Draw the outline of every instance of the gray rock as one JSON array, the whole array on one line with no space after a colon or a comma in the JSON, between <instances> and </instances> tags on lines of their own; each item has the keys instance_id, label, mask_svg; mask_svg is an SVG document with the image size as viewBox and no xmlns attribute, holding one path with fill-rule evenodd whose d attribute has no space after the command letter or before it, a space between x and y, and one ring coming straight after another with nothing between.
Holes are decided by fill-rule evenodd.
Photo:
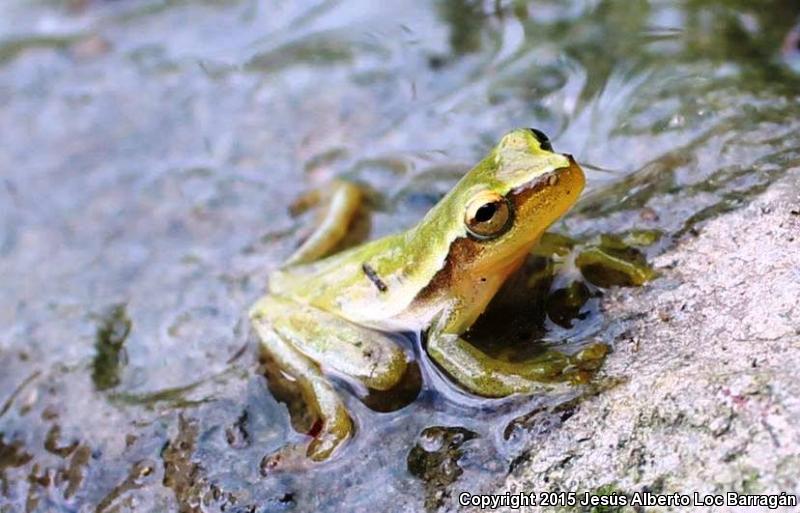
<instances>
[{"instance_id":1,"label":"gray rock","mask_svg":"<svg viewBox=\"0 0 800 513\"><path fill-rule=\"evenodd\" d=\"M597 378L609 386L581 403L563 427L537 439L524 460L496 493L584 492L627 493L646 491L663 494L777 493L800 494L800 387L797 377L800 359L800 172L793 170L745 208L708 221L697 237L685 238L655 261L663 277L640 289L617 289L606 298L604 306L616 346ZM530 511L547 511L551 509L539 506ZM686 511L681 507L658 509Z\"/></svg>"}]
</instances>

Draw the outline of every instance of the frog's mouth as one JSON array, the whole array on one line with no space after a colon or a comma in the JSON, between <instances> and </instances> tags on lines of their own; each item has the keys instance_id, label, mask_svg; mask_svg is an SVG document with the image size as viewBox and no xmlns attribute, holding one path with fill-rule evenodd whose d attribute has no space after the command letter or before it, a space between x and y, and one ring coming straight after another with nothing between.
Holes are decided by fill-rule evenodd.
<instances>
[{"instance_id":1,"label":"frog's mouth","mask_svg":"<svg viewBox=\"0 0 800 513\"><path fill-rule=\"evenodd\" d=\"M584 173L571 154L563 154L569 160L569 166L556 169L548 172L527 183L512 190L507 196L516 213L523 219L529 219L528 214L534 215L538 213L538 224L548 218L553 217L547 224L548 226L566 212L577 200L585 185Z\"/></svg>"}]
</instances>

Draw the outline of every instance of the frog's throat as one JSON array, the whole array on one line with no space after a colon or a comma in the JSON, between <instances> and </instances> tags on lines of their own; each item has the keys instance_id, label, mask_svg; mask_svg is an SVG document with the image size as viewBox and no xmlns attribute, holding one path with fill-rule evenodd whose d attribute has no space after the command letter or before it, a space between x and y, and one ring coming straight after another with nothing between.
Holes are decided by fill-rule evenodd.
<instances>
[{"instance_id":1,"label":"frog's throat","mask_svg":"<svg viewBox=\"0 0 800 513\"><path fill-rule=\"evenodd\" d=\"M490 258L485 255L489 249L485 244L465 236L454 240L443 265L426 286L416 295L411 305L412 311L421 306L423 311L436 312L440 308L431 306L439 302L443 304L454 301L461 306L458 318L446 329L453 330L459 333L474 322L506 279L524 262L526 252L510 253L498 258Z\"/></svg>"},{"instance_id":2,"label":"frog's throat","mask_svg":"<svg viewBox=\"0 0 800 513\"><path fill-rule=\"evenodd\" d=\"M438 292L446 290L452 290L459 279L464 280L463 276L458 276L465 271L462 264L469 263L480 257L483 251L483 248L480 243L466 237L458 237L451 244L450 249L445 259L444 264L435 274L429 282L415 297L414 302L425 302L426 300L433 299Z\"/></svg>"}]
</instances>

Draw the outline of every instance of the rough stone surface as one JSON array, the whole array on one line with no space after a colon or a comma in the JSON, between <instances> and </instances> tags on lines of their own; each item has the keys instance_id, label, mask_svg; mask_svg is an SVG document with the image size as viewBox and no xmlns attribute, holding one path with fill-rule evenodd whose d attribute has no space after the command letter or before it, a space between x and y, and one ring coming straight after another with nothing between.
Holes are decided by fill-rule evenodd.
<instances>
[{"instance_id":1,"label":"rough stone surface","mask_svg":"<svg viewBox=\"0 0 800 513\"><path fill-rule=\"evenodd\" d=\"M615 349L598 378L612 385L581 403L561 428L534 439L536 444L496 493L614 490L623 493L649 490L660 493L786 493L800 495L800 363L800 172L793 170L747 207L709 221L696 236L689 236L655 261L663 276L643 289L620 289L608 295L604 305L615 339ZM726 506L713 511L729 511Z\"/></svg>"}]
</instances>

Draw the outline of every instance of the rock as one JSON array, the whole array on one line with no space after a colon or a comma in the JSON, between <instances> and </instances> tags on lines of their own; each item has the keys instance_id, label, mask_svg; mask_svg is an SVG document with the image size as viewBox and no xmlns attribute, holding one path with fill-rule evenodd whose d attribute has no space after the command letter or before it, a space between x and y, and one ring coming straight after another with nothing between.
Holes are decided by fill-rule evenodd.
<instances>
[{"instance_id":1,"label":"rock","mask_svg":"<svg viewBox=\"0 0 800 513\"><path fill-rule=\"evenodd\" d=\"M646 287L618 289L607 296L604 306L611 333L616 334L615 349L598 375L599 383L617 383L580 403L573 416L537 444L495 493L550 492L631 493L645 491L663 494L781 493L800 495L800 382L796 377L800 362L800 217L791 214L800 206L800 170L794 169L746 207L709 221L695 238L686 238L656 260L664 275ZM529 511L547 511L551 509L539 506Z\"/></svg>"}]
</instances>

